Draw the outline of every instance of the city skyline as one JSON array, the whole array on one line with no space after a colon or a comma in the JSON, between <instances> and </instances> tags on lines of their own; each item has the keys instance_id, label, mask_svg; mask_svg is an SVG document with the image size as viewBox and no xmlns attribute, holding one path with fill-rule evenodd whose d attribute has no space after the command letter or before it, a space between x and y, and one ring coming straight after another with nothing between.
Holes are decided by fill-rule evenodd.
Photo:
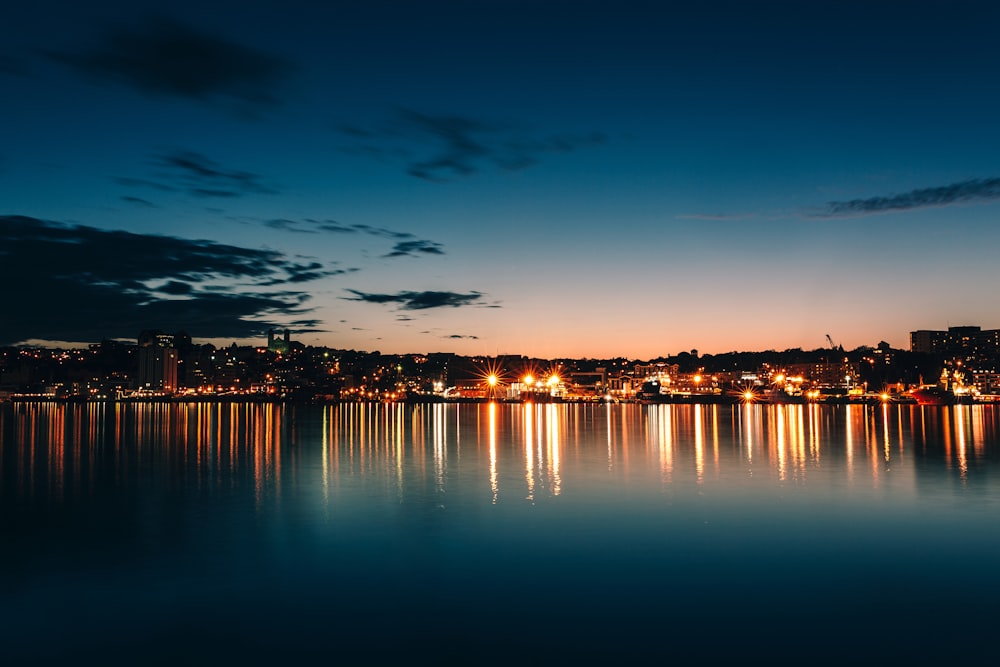
<instances>
[{"instance_id":1,"label":"city skyline","mask_svg":"<svg viewBox=\"0 0 1000 667\"><path fill-rule=\"evenodd\" d=\"M0 76L8 93L0 158L0 272L6 298L0 345L91 343L106 338L133 339L141 329L184 330L197 339L247 343L286 327L305 345L388 353L449 352L463 355L649 359L694 348L701 353L827 347L827 336L846 349L885 342L907 349L909 331L967 325L996 329L995 300L1000 131L995 123L1000 97L989 83L1000 56L991 28L1000 10L988 2L712 3L445 1L412 4L387 0L369 3L170 4L106 2L13 8L0 51Z\"/></svg>"},{"instance_id":2,"label":"city skyline","mask_svg":"<svg viewBox=\"0 0 1000 667\"><path fill-rule=\"evenodd\" d=\"M185 330L167 331L151 328L144 329L131 338L103 336L92 342L72 343L65 341L42 341L46 344L0 345L0 349L5 348L26 351L45 349L56 351L93 349L107 343L119 345L144 347L146 338L155 337L185 340L187 345L206 346L219 349L234 346L245 348L257 348L287 353L294 343L306 348L337 350L350 352L383 354L382 350L363 348L347 348L323 344L315 345L290 338L294 330L286 327L269 329L258 336L238 341L227 341L216 336L193 337ZM1000 329L985 329L977 325L961 325L938 329L922 329L908 332L908 343L899 347L888 344L886 336L878 337L878 343L862 343L853 347L846 347L834 340L829 334L825 335L826 344L809 347L783 348L768 346L757 348L735 348L719 352L704 352L709 355L750 354L777 352L839 350L848 352L885 347L895 350L935 353L941 344L962 345L962 340L993 345L1000 344ZM647 357L639 357L628 355L608 355L604 359L633 359L637 361L666 358L681 355L698 356L703 353L697 348L666 351ZM461 356L488 358L544 358L511 351L500 355L479 354L475 353ZM388 356L434 354L460 354L449 351L408 350L400 352L383 352ZM576 357L557 354L547 359L595 360L603 357L586 356Z\"/></svg>"}]
</instances>

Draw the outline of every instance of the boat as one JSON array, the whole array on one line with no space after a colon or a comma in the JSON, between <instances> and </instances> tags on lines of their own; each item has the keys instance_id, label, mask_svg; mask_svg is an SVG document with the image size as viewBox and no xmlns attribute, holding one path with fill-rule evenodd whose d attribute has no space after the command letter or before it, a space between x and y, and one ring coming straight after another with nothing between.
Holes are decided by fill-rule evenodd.
<instances>
[{"instance_id":1,"label":"boat","mask_svg":"<svg viewBox=\"0 0 1000 667\"><path fill-rule=\"evenodd\" d=\"M949 389L936 385L931 385L927 386L923 386L913 389L909 393L919 405L952 405L958 402L955 392Z\"/></svg>"},{"instance_id":2,"label":"boat","mask_svg":"<svg viewBox=\"0 0 1000 667\"><path fill-rule=\"evenodd\" d=\"M801 392L793 394L781 388L772 388L765 391L763 395L765 402L772 404L801 404L806 402L805 397Z\"/></svg>"},{"instance_id":3,"label":"boat","mask_svg":"<svg viewBox=\"0 0 1000 667\"><path fill-rule=\"evenodd\" d=\"M657 403L666 402L667 395L662 392L661 385L659 381L652 379L648 379L642 384L640 389L636 392L636 399L642 403Z\"/></svg>"},{"instance_id":4,"label":"boat","mask_svg":"<svg viewBox=\"0 0 1000 667\"><path fill-rule=\"evenodd\" d=\"M635 402L642 404L725 404L738 402L736 398L719 393L712 392L672 391L664 391L664 387L657 379L647 379L635 394Z\"/></svg>"}]
</instances>

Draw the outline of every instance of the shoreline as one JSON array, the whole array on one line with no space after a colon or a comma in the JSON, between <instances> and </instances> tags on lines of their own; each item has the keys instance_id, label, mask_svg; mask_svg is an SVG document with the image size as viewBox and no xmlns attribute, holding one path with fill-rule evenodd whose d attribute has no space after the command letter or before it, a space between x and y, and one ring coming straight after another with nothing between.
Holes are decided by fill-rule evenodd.
<instances>
[{"instance_id":1,"label":"shoreline","mask_svg":"<svg viewBox=\"0 0 1000 667\"><path fill-rule=\"evenodd\" d=\"M747 401L740 396L714 395L697 396L684 394L662 396L653 399L643 398L607 399L603 397L558 397L541 400L495 399L472 397L445 398L430 396L411 397L400 400L350 400L327 398L302 398L212 395L214 396L166 396L110 398L93 399L78 397L28 396L11 396L0 398L0 404L38 404L47 403L80 405L91 404L266 404L313 405L386 404L420 405L433 404L534 404L598 405L603 404L648 405L909 405L921 407L940 407L935 405L923 405L908 397L894 397L886 401L877 396L852 397L836 395L815 399L774 400L765 397ZM998 396L980 400L956 402L952 405L999 405Z\"/></svg>"}]
</instances>

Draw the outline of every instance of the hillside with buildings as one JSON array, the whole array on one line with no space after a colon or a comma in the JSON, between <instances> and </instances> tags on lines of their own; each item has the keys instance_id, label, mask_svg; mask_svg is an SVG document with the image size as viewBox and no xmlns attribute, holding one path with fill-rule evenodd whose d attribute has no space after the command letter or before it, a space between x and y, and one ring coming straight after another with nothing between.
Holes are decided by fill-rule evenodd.
<instances>
[{"instance_id":1,"label":"hillside with buildings","mask_svg":"<svg viewBox=\"0 0 1000 667\"><path fill-rule=\"evenodd\" d=\"M90 400L233 398L275 400L342 401L376 400L613 400L726 396L747 392L777 398L823 399L880 395L897 397L918 386L943 384L985 397L999 393L1000 331L967 326L940 331L912 331L910 350L893 349L886 343L846 350L834 344L810 350L797 349L700 355L696 349L651 359L541 359L515 355L496 357L467 357L444 352L397 354L306 346L293 339L290 331L270 332L262 345L218 347L194 342L188 334L148 330L140 333L135 343L109 340L81 349L14 347L0 349L0 398Z\"/></svg>"}]
</instances>

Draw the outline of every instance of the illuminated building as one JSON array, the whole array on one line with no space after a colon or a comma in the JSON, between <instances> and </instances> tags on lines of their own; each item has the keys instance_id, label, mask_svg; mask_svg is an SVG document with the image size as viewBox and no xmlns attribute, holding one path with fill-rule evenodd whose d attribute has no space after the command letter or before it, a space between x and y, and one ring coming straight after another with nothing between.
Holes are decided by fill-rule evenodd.
<instances>
[{"instance_id":1,"label":"illuminated building","mask_svg":"<svg viewBox=\"0 0 1000 667\"><path fill-rule=\"evenodd\" d=\"M977 326L949 327L947 331L921 330L910 332L910 351L915 352L934 354L941 354L949 357L970 359L980 355L995 355L1000 353L1000 330L983 330Z\"/></svg>"},{"instance_id":2,"label":"illuminated building","mask_svg":"<svg viewBox=\"0 0 1000 667\"><path fill-rule=\"evenodd\" d=\"M177 388L178 362L178 352L174 345L173 336L154 330L143 330L138 337L138 355L137 388L144 391L167 392L174 392Z\"/></svg>"},{"instance_id":3,"label":"illuminated building","mask_svg":"<svg viewBox=\"0 0 1000 667\"><path fill-rule=\"evenodd\" d=\"M290 333L288 329L284 330L283 338L278 338L275 331L273 329L268 331L268 351L280 354L288 354L291 346L290 337Z\"/></svg>"}]
</instances>

